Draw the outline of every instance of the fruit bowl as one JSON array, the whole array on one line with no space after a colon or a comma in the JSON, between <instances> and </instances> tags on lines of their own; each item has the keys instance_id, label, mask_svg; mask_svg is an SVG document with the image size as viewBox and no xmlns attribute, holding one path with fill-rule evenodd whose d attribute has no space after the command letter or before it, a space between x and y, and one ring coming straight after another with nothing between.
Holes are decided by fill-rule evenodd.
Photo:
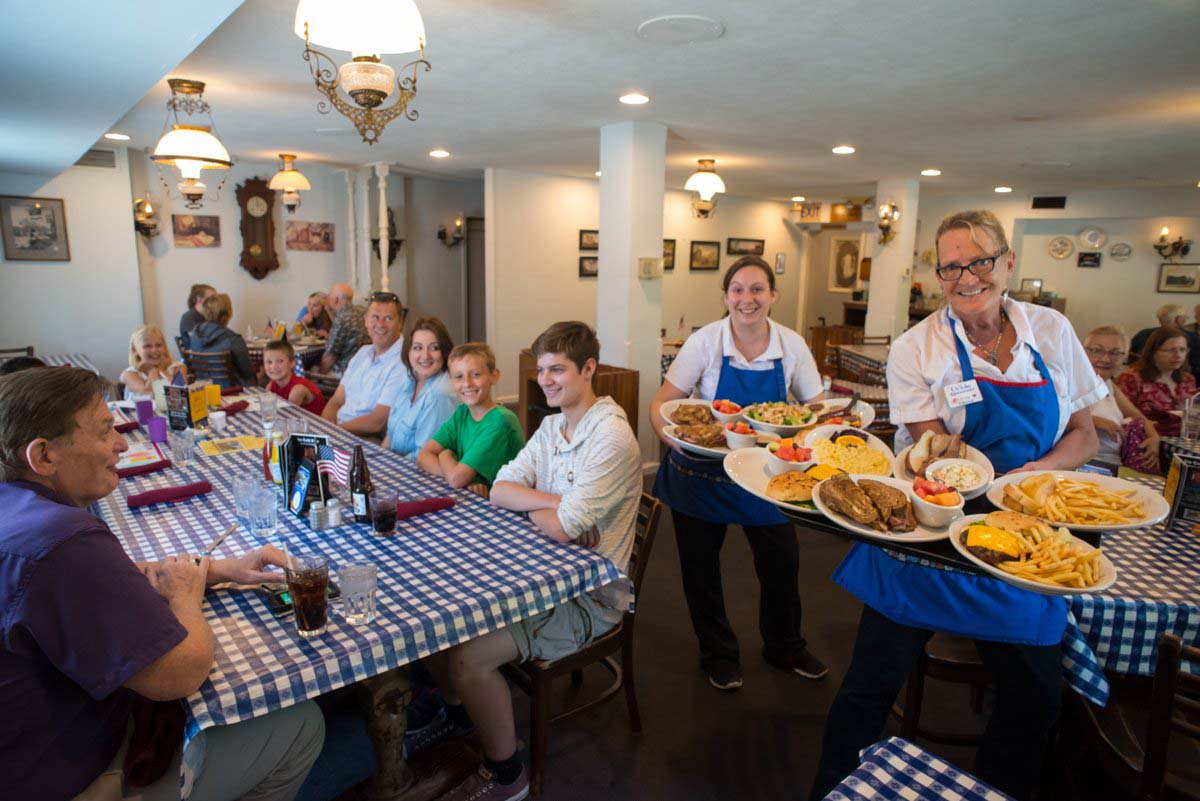
<instances>
[{"instance_id":1,"label":"fruit bowl","mask_svg":"<svg viewBox=\"0 0 1200 801\"><path fill-rule=\"evenodd\" d=\"M742 414L741 407L729 401L721 399L716 399L709 405L713 416L722 424L734 423L742 419ZM729 404L721 407L725 409L736 408L735 412L723 411L717 407L720 404Z\"/></svg>"}]
</instances>

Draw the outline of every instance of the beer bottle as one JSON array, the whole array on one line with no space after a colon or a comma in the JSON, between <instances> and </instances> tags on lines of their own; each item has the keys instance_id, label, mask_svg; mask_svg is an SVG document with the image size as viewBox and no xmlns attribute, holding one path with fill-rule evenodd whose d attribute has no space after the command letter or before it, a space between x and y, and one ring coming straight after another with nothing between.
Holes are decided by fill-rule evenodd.
<instances>
[{"instance_id":1,"label":"beer bottle","mask_svg":"<svg viewBox=\"0 0 1200 801\"><path fill-rule=\"evenodd\" d=\"M352 510L355 521L359 523L372 523L369 505L369 495L373 487L363 449L361 445L356 445L351 468L349 485L352 503Z\"/></svg>"}]
</instances>

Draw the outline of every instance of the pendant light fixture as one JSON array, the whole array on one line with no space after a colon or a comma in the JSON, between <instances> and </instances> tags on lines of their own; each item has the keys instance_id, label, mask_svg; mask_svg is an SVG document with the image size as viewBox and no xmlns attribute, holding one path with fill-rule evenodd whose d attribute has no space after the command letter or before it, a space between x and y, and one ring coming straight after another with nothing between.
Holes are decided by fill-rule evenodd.
<instances>
[{"instance_id":1,"label":"pendant light fixture","mask_svg":"<svg viewBox=\"0 0 1200 801\"><path fill-rule=\"evenodd\" d=\"M715 211L716 201L716 194L725 192L725 186L723 181L715 171L715 159L699 159L699 169L689 177L685 185L685 190L697 192L692 204L694 214L699 218L706 219L712 216Z\"/></svg>"},{"instance_id":2,"label":"pendant light fixture","mask_svg":"<svg viewBox=\"0 0 1200 801\"><path fill-rule=\"evenodd\" d=\"M375 144L388 123L401 115L416 121L419 112L408 107L417 90L417 76L421 65L427 73L432 67L424 58L425 34L423 20L413 0L299 0L294 23L294 33L305 41L304 57L318 91L326 98L318 102L318 110L326 114L333 108L353 122L364 142ZM419 52L420 58L401 67L402 77L397 79L396 70L382 61L382 55ZM313 45L351 53L351 60L340 65ZM390 106L381 106L394 92L396 97Z\"/></svg>"},{"instance_id":3,"label":"pendant light fixture","mask_svg":"<svg viewBox=\"0 0 1200 801\"><path fill-rule=\"evenodd\" d=\"M294 167L294 162L297 156L293 154L278 154L284 165L271 179L268 185L269 189L282 192L282 202L289 213L294 213L301 203L300 191L310 190L311 186L307 178Z\"/></svg>"},{"instance_id":4,"label":"pendant light fixture","mask_svg":"<svg viewBox=\"0 0 1200 801\"><path fill-rule=\"evenodd\" d=\"M173 78L168 80L172 96L167 102L168 115L164 125L164 131L150 158L159 165L175 165L182 179L176 187L186 200L185 207L194 209L202 206L201 202L207 188L200 178L202 169L228 169L232 164L228 151L213 133L213 123L210 106L203 98L205 84L199 81ZM192 116L207 116L207 125L193 121ZM181 123L180 113L186 121Z\"/></svg>"}]
</instances>

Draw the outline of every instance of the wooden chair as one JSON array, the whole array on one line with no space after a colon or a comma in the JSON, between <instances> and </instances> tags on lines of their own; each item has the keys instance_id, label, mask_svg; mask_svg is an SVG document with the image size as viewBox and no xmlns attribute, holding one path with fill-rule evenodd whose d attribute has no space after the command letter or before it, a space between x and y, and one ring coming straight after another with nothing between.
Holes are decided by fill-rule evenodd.
<instances>
[{"instance_id":1,"label":"wooden chair","mask_svg":"<svg viewBox=\"0 0 1200 801\"><path fill-rule=\"evenodd\" d=\"M306 370L305 377L316 385L321 391L327 401L330 400L340 384L341 378L337 375L322 373L316 371Z\"/></svg>"},{"instance_id":2,"label":"wooden chair","mask_svg":"<svg viewBox=\"0 0 1200 801\"><path fill-rule=\"evenodd\" d=\"M0 362L9 358L24 356L25 357L34 357L34 346L23 346L25 347L7 348L0 348Z\"/></svg>"},{"instance_id":3,"label":"wooden chair","mask_svg":"<svg viewBox=\"0 0 1200 801\"><path fill-rule=\"evenodd\" d=\"M572 654L552 662L534 661L506 666L506 675L531 697L531 792L539 796L543 788L548 747L549 725L577 715L613 697L623 688L632 731L636 733L642 731L634 681L633 647L636 616L627 612L621 621L611 630ZM582 669L597 662L609 671L614 679L610 686L594 698L550 717L550 690L554 679L569 675L573 686L578 687L582 682ZM635 596L639 596L663 506L655 497L643 493L639 504L634 542L629 565ZM619 651L621 659L619 663L615 656Z\"/></svg>"},{"instance_id":4,"label":"wooden chair","mask_svg":"<svg viewBox=\"0 0 1200 801\"><path fill-rule=\"evenodd\" d=\"M236 386L239 382L235 375L233 360L231 351L206 352L183 349L182 353L191 381L208 379L223 386Z\"/></svg>"},{"instance_id":5,"label":"wooden chair","mask_svg":"<svg viewBox=\"0 0 1200 801\"><path fill-rule=\"evenodd\" d=\"M187 358L188 351L181 336L176 335L174 338L177 350L180 354L181 359L183 360L185 365L188 369L189 373L191 372L191 366Z\"/></svg>"},{"instance_id":6,"label":"wooden chair","mask_svg":"<svg viewBox=\"0 0 1200 801\"><path fill-rule=\"evenodd\" d=\"M902 707L898 704L893 705L892 714L900 721L902 737L910 740L919 737L933 742L951 745L976 746L979 742L979 736L922 729L919 724L926 676L948 682L967 684L972 686L972 706L978 714L982 708L982 691L991 680L971 639L936 632L927 644L907 683Z\"/></svg>"}]
</instances>

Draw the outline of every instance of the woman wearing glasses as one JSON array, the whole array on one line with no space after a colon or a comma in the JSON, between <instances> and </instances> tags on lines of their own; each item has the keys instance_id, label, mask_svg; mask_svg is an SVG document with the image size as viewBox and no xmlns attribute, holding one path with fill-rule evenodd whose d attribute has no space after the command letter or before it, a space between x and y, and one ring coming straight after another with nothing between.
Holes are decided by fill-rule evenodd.
<instances>
[{"instance_id":1,"label":"woman wearing glasses","mask_svg":"<svg viewBox=\"0 0 1200 801\"><path fill-rule=\"evenodd\" d=\"M1110 394L1091 407L1092 418L1099 440L1098 459L1152 473L1159 473L1159 438L1155 425L1137 408L1112 379L1123 363L1128 350L1126 336L1120 329L1112 326L1102 326L1091 331L1084 339L1085 351L1098 376L1104 381Z\"/></svg>"},{"instance_id":2,"label":"woman wearing glasses","mask_svg":"<svg viewBox=\"0 0 1200 801\"><path fill-rule=\"evenodd\" d=\"M890 350L887 373L891 421L899 425L897 448L926 432L956 433L990 458L997 472L1078 467L1096 454L1097 439L1088 408L1106 394L1069 322L1057 311L1007 299L1004 292L1016 263L1000 222L990 211L964 211L945 218L937 230L938 278L949 305L900 336ZM890 707L934 631L974 638L981 657L996 679L996 704L980 744L975 772L981 779L1018 798L1028 798L1035 786L1050 731L1058 715L1061 687L1060 648L1068 611L1063 599L1022 590L996 579L930 566L874 546L856 544L836 571L833 579L865 602L851 663L827 720L821 761L811 797L821 798L858 765L858 751L879 739Z\"/></svg>"},{"instance_id":3,"label":"woman wearing glasses","mask_svg":"<svg viewBox=\"0 0 1200 801\"><path fill-rule=\"evenodd\" d=\"M1196 380L1188 370L1188 342L1184 330L1171 326L1163 326L1151 333L1141 351L1137 361L1116 379L1116 383L1137 409L1153 422L1159 433L1164 436L1178 436L1181 428L1181 418L1170 412L1183 410L1185 401L1197 392Z\"/></svg>"}]
</instances>

